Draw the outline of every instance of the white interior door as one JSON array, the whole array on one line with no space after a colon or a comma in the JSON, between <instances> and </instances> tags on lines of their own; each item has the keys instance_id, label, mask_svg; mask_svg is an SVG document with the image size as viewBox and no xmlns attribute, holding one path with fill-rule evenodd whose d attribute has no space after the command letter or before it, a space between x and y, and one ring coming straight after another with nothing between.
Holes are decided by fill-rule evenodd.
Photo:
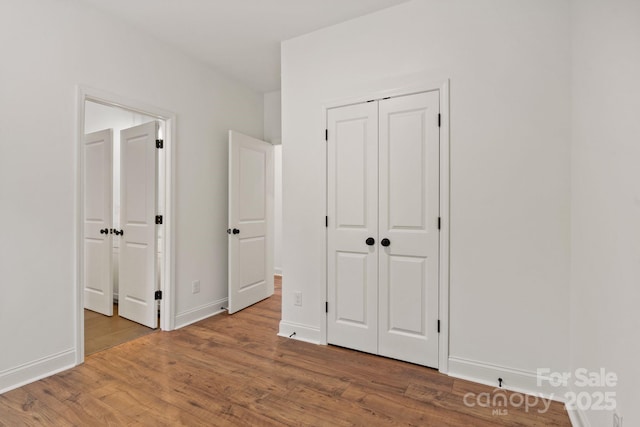
<instances>
[{"instance_id":1,"label":"white interior door","mask_svg":"<svg viewBox=\"0 0 640 427\"><path fill-rule=\"evenodd\" d=\"M327 184L328 234L327 282L328 300L327 336L330 343L432 367L438 367L439 169L439 93L435 91L336 108L328 110Z\"/></svg>"},{"instance_id":2,"label":"white interior door","mask_svg":"<svg viewBox=\"0 0 640 427\"><path fill-rule=\"evenodd\" d=\"M109 316L113 316L113 285L111 265L112 261L112 240L110 232L112 221L112 172L113 132L111 128L85 135L83 154L84 178L84 236L83 253L84 263L83 270L84 304L85 308Z\"/></svg>"},{"instance_id":3,"label":"white interior door","mask_svg":"<svg viewBox=\"0 0 640 427\"><path fill-rule=\"evenodd\" d=\"M157 288L156 254L157 248L157 233L155 219L157 212L157 153L156 144L158 123L154 121L145 124L122 130L120 135L121 147L121 158L120 185L121 190L120 219L121 229L116 237L120 239L119 269L119 315L152 328L156 328L158 319L155 292Z\"/></svg>"},{"instance_id":4,"label":"white interior door","mask_svg":"<svg viewBox=\"0 0 640 427\"><path fill-rule=\"evenodd\" d=\"M438 275L439 231L438 227L439 207L439 131L438 127L439 95L436 91L382 100L379 105L380 119L379 234L382 243L387 243L382 239L388 239L389 245L381 247L379 259L379 295L380 299L379 354L423 365L438 367Z\"/></svg>"},{"instance_id":5,"label":"white interior door","mask_svg":"<svg viewBox=\"0 0 640 427\"><path fill-rule=\"evenodd\" d=\"M377 240L378 222L378 107L376 102L360 104L328 110L328 260L328 339L329 343L377 354L378 306L378 254L379 248Z\"/></svg>"},{"instance_id":6,"label":"white interior door","mask_svg":"<svg viewBox=\"0 0 640 427\"><path fill-rule=\"evenodd\" d=\"M229 259L228 269L229 281L229 303L228 312L232 314L272 295L274 291L273 248L274 191L273 146L266 142L229 130L229 227L228 231Z\"/></svg>"}]
</instances>

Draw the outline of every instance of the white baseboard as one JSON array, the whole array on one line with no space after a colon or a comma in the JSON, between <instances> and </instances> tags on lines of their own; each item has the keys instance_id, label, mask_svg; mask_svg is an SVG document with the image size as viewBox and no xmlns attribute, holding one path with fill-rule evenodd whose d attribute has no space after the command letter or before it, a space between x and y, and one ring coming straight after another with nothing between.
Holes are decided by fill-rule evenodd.
<instances>
[{"instance_id":1,"label":"white baseboard","mask_svg":"<svg viewBox=\"0 0 640 427\"><path fill-rule=\"evenodd\" d=\"M564 403L564 398L567 391L566 387L553 387L546 381L542 381L542 384L538 384L539 378L536 372L521 370L455 357L449 357L448 375L458 378L494 387L498 387L499 383L498 378L503 378L502 387L507 390L516 392L545 398Z\"/></svg>"},{"instance_id":2,"label":"white baseboard","mask_svg":"<svg viewBox=\"0 0 640 427\"><path fill-rule=\"evenodd\" d=\"M291 322L281 321L279 325L279 329L278 336L294 339L315 344L321 344L320 337L320 329L315 327Z\"/></svg>"},{"instance_id":3,"label":"white baseboard","mask_svg":"<svg viewBox=\"0 0 640 427\"><path fill-rule=\"evenodd\" d=\"M566 408L571 423L573 427L591 427L591 425L587 418L585 413L581 410L576 408L577 409L570 409L565 406L565 410Z\"/></svg>"},{"instance_id":4,"label":"white baseboard","mask_svg":"<svg viewBox=\"0 0 640 427\"><path fill-rule=\"evenodd\" d=\"M175 329L178 329L194 323L207 318L227 311L221 307L227 307L228 303L228 298L224 298L202 306L177 314L175 320Z\"/></svg>"},{"instance_id":5,"label":"white baseboard","mask_svg":"<svg viewBox=\"0 0 640 427\"><path fill-rule=\"evenodd\" d=\"M0 372L0 394L14 389L71 368L75 366L76 362L76 353L75 349L71 349L55 354Z\"/></svg>"}]
</instances>

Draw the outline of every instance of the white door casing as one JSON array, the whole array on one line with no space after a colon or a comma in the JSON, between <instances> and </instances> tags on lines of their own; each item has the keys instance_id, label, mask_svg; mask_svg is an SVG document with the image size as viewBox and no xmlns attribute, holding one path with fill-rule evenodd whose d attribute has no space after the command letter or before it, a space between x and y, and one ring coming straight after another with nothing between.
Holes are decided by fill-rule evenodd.
<instances>
[{"instance_id":1,"label":"white door casing","mask_svg":"<svg viewBox=\"0 0 640 427\"><path fill-rule=\"evenodd\" d=\"M329 109L327 113L328 144L327 149L327 209L328 217L327 250L327 289L328 295L327 342L334 344L432 367L438 367L439 197L439 91L432 91ZM376 241L372 247L364 243L370 236ZM381 244L383 239L389 239L388 247Z\"/></svg>"},{"instance_id":2,"label":"white door casing","mask_svg":"<svg viewBox=\"0 0 640 427\"><path fill-rule=\"evenodd\" d=\"M156 254L157 250L157 227L155 220L157 209L157 153L156 144L158 124L156 120L121 131L121 189L120 222L122 235L116 236L120 241L119 272L119 315L152 328L156 328L158 319L155 293L157 286Z\"/></svg>"},{"instance_id":3,"label":"white door casing","mask_svg":"<svg viewBox=\"0 0 640 427\"><path fill-rule=\"evenodd\" d=\"M381 100L379 106L379 127L380 131L379 148L379 238L390 240L389 247L380 247L379 262L379 354L389 357L432 367L438 367L438 279L439 231L438 227L439 207L439 131L438 127L439 95L436 90L412 95Z\"/></svg>"},{"instance_id":4,"label":"white door casing","mask_svg":"<svg viewBox=\"0 0 640 427\"><path fill-rule=\"evenodd\" d=\"M378 306L378 247L377 243L378 213L378 154L378 103L372 102L328 110L328 139L327 143L328 169L328 254L327 262L328 266L327 284L328 296L328 343L377 354ZM374 239L373 246L366 243L368 238Z\"/></svg>"},{"instance_id":5,"label":"white door casing","mask_svg":"<svg viewBox=\"0 0 640 427\"><path fill-rule=\"evenodd\" d=\"M112 263L112 240L110 232L112 223L112 180L113 132L111 128L85 135L83 147L84 213L83 224L84 228L83 255L84 264L83 268L84 308L109 316L113 316L113 284L111 267Z\"/></svg>"},{"instance_id":6,"label":"white door casing","mask_svg":"<svg viewBox=\"0 0 640 427\"><path fill-rule=\"evenodd\" d=\"M272 295L274 291L273 250L273 231L274 221L273 204L274 192L273 145L234 131L229 131L229 210L228 249L229 303L228 312L232 314Z\"/></svg>"}]
</instances>

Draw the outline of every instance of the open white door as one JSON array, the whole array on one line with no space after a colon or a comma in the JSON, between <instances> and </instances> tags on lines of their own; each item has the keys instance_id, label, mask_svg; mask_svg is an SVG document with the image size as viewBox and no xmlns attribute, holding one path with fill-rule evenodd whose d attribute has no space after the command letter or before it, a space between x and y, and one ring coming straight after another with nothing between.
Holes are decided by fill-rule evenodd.
<instances>
[{"instance_id":1,"label":"open white door","mask_svg":"<svg viewBox=\"0 0 640 427\"><path fill-rule=\"evenodd\" d=\"M108 316L113 316L113 284L111 267L112 263L112 241L110 230L112 219L112 169L113 135L112 128L85 135L83 154L84 173L84 216L83 220L84 228L83 256L84 260L83 272L84 302L85 308Z\"/></svg>"},{"instance_id":2,"label":"open white door","mask_svg":"<svg viewBox=\"0 0 640 427\"><path fill-rule=\"evenodd\" d=\"M119 315L149 327L156 328L158 319L155 293L157 285L156 254L157 250L156 211L157 189L157 154L156 143L158 128L158 123L154 121L121 131L121 189L120 222L122 229L117 231L120 242L119 269Z\"/></svg>"},{"instance_id":3,"label":"open white door","mask_svg":"<svg viewBox=\"0 0 640 427\"><path fill-rule=\"evenodd\" d=\"M230 314L243 309L272 295L274 291L273 250L273 199L274 193L273 146L266 142L229 130L229 227L228 231L229 259L228 269L229 281L229 305L228 310Z\"/></svg>"}]
</instances>

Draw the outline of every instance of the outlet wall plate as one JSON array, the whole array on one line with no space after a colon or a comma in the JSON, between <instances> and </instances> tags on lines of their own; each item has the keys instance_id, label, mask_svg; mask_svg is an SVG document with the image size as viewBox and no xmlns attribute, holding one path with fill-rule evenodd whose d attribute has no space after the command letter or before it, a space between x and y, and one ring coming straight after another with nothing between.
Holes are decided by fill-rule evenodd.
<instances>
[{"instance_id":1,"label":"outlet wall plate","mask_svg":"<svg viewBox=\"0 0 640 427\"><path fill-rule=\"evenodd\" d=\"M297 290L294 294L294 304L297 306L302 306L302 292L298 291Z\"/></svg>"}]
</instances>

